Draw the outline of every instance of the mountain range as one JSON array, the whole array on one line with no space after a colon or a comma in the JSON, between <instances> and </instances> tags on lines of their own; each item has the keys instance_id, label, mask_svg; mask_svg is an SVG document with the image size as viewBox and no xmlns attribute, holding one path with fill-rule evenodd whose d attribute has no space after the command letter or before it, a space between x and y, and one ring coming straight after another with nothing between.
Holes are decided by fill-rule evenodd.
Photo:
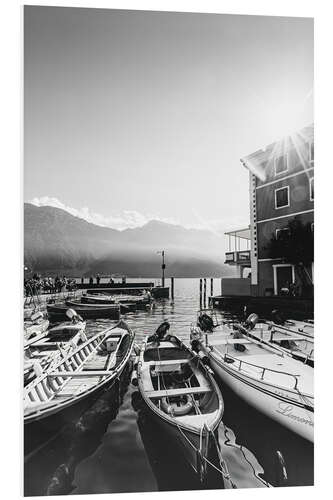
<instances>
[{"instance_id":1,"label":"mountain range","mask_svg":"<svg viewBox=\"0 0 333 500\"><path fill-rule=\"evenodd\" d=\"M166 276L189 277L233 275L231 268L223 264L224 253L223 238L208 231L193 229L187 229L179 225L175 225L153 220L143 226L132 229L118 230L93 224L72 215L61 209L49 206L39 207L29 203L24 203L24 262L28 269L44 274L64 274L74 276L102 274L119 274L131 277L152 277L161 275L161 256L156 253L165 249L166 267Z\"/></svg>"}]
</instances>

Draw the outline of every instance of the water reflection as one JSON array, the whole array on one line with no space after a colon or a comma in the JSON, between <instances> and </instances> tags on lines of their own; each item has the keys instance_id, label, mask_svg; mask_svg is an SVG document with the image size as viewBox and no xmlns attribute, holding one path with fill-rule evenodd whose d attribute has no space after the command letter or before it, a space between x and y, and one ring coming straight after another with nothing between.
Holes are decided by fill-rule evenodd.
<instances>
[{"instance_id":1,"label":"water reflection","mask_svg":"<svg viewBox=\"0 0 333 500\"><path fill-rule=\"evenodd\" d=\"M105 393L80 417L69 427L35 455L25 461L25 495L65 494L72 493L78 494L147 491L162 490L166 491L179 490L221 488L221 477L211 470L206 484L201 484L192 470L174 451L173 445L163 434L140 404L139 394L129 383L128 369L120 385ZM250 407L219 381L225 404L225 413L218 433L223 456L232 479L237 487L254 487L265 486L264 480L275 486L290 485L313 485L313 445L305 441ZM125 318L136 334L136 341L139 345L145 337L153 333L162 321L168 320L174 333L189 344L190 324L195 322L199 301L199 280L179 279L175 281L175 297L173 301L159 300L150 310L128 313ZM107 320L87 321L87 332L89 336L113 324ZM281 452L286 464L288 475L287 483L282 481L281 465L277 451ZM214 280L214 289L219 291L219 280Z\"/></svg>"}]
</instances>

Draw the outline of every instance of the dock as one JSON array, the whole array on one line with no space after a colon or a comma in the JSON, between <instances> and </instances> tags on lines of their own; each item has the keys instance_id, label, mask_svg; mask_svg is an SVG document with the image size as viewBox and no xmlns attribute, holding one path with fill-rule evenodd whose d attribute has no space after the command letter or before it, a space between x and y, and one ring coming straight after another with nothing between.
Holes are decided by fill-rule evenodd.
<instances>
[{"instance_id":1,"label":"dock","mask_svg":"<svg viewBox=\"0 0 333 500\"><path fill-rule=\"evenodd\" d=\"M285 296L255 297L257 296L235 296L222 295L218 296L213 296L209 297L209 305L214 308L221 310L239 313L243 313L245 305L246 307L246 314L249 314L253 312L270 320L271 311L278 310L288 316L296 320L313 319L313 315L314 307L313 298L304 298Z\"/></svg>"}]
</instances>

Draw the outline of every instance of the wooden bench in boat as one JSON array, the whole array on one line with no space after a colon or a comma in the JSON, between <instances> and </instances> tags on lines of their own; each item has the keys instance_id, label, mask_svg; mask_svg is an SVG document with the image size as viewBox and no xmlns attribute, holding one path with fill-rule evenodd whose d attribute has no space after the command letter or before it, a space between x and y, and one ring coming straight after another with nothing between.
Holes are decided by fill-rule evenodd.
<instances>
[{"instance_id":1,"label":"wooden bench in boat","mask_svg":"<svg viewBox=\"0 0 333 500\"><path fill-rule=\"evenodd\" d=\"M211 392L211 387L207 386L200 386L198 387L190 387L175 389L170 389L151 391L147 391L146 390L145 395L150 398L160 398L168 396L170 397L183 395L190 394L204 393Z\"/></svg>"},{"instance_id":2,"label":"wooden bench in boat","mask_svg":"<svg viewBox=\"0 0 333 500\"><path fill-rule=\"evenodd\" d=\"M176 365L187 363L191 360L189 359L174 359L176 360L169 359L171 360L153 361L145 362L150 364L149 365L157 366Z\"/></svg>"},{"instance_id":3,"label":"wooden bench in boat","mask_svg":"<svg viewBox=\"0 0 333 500\"><path fill-rule=\"evenodd\" d=\"M99 370L97 371L89 370L87 371L69 371L55 372L47 375L47 377L55 378L58 377L73 377L92 376L104 376L109 375L113 372L110 370Z\"/></svg>"}]
</instances>

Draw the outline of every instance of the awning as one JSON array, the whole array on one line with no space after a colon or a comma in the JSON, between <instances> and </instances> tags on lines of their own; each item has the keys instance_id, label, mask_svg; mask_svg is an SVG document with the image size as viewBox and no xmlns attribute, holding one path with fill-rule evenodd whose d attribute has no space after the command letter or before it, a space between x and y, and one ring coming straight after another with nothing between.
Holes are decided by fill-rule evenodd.
<instances>
[{"instance_id":1,"label":"awning","mask_svg":"<svg viewBox=\"0 0 333 500\"><path fill-rule=\"evenodd\" d=\"M250 226L248 226L248 227L236 230L225 232L224 234L248 240L252 239L251 238L251 233Z\"/></svg>"}]
</instances>

